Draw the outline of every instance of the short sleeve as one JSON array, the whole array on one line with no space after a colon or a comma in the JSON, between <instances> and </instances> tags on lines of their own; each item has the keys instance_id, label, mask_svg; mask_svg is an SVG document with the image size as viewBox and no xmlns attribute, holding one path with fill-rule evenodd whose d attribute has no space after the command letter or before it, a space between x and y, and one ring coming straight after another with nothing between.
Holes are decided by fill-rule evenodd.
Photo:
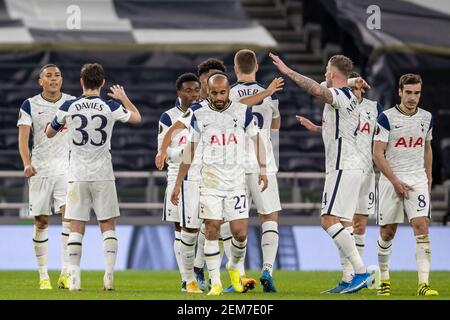
<instances>
[{"instance_id":1,"label":"short sleeve","mask_svg":"<svg viewBox=\"0 0 450 320\"><path fill-rule=\"evenodd\" d=\"M188 128L189 128L188 140L191 142L197 143L199 142L201 137L201 133L200 126L194 112L192 112L191 120L190 124Z\"/></svg>"},{"instance_id":2,"label":"short sleeve","mask_svg":"<svg viewBox=\"0 0 450 320\"><path fill-rule=\"evenodd\" d=\"M121 105L119 105L119 106L116 110L112 112L112 116L115 121L119 121L125 123L129 120L131 116L131 112Z\"/></svg>"},{"instance_id":3,"label":"short sleeve","mask_svg":"<svg viewBox=\"0 0 450 320\"><path fill-rule=\"evenodd\" d=\"M23 125L32 126L31 107L29 100L28 99L23 102L21 107L19 111L18 121L17 122L17 126Z\"/></svg>"},{"instance_id":4,"label":"short sleeve","mask_svg":"<svg viewBox=\"0 0 450 320\"><path fill-rule=\"evenodd\" d=\"M390 126L389 121L387 117L384 113L381 113L377 121L377 127L376 132L374 137L374 141L379 141L387 143L389 140Z\"/></svg>"},{"instance_id":5,"label":"short sleeve","mask_svg":"<svg viewBox=\"0 0 450 320\"><path fill-rule=\"evenodd\" d=\"M259 131L257 126L253 118L253 113L252 113L250 108L247 108L245 118L245 123L244 128L247 135L247 136L252 137L257 135Z\"/></svg>"},{"instance_id":6,"label":"short sleeve","mask_svg":"<svg viewBox=\"0 0 450 320\"><path fill-rule=\"evenodd\" d=\"M187 128L189 128L191 121L193 113L194 112L190 109L188 109L185 113L178 118L177 121L179 121Z\"/></svg>"},{"instance_id":7,"label":"short sleeve","mask_svg":"<svg viewBox=\"0 0 450 320\"><path fill-rule=\"evenodd\" d=\"M343 88L329 88L330 92L332 93L333 99L332 103L331 104L333 108L338 109L339 109L343 107L347 107L351 98L350 89L345 87Z\"/></svg>"},{"instance_id":8,"label":"short sleeve","mask_svg":"<svg viewBox=\"0 0 450 320\"><path fill-rule=\"evenodd\" d=\"M165 111L161 116L159 122L159 126L158 135L157 140L158 138L158 149L159 149L161 145L165 135L172 124L172 122L170 117Z\"/></svg>"}]
</instances>

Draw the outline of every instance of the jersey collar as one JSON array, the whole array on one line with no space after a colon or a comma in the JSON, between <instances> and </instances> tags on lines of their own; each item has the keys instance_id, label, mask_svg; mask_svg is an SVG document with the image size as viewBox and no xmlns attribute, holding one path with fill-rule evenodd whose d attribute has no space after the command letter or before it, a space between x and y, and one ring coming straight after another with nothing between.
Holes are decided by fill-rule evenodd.
<instances>
[{"instance_id":1,"label":"jersey collar","mask_svg":"<svg viewBox=\"0 0 450 320\"><path fill-rule=\"evenodd\" d=\"M62 93L60 93L59 97L55 99L51 100L53 99L49 99L44 96L42 92L40 95L42 99L46 101L51 103L55 103L59 101L59 99L60 101L62 97Z\"/></svg>"},{"instance_id":2,"label":"jersey collar","mask_svg":"<svg viewBox=\"0 0 450 320\"><path fill-rule=\"evenodd\" d=\"M220 109L215 108L211 101L208 98L208 105L211 110L218 112L222 112L228 109L230 106L232 102L231 100L228 100L228 102L225 106L224 108Z\"/></svg>"},{"instance_id":3,"label":"jersey collar","mask_svg":"<svg viewBox=\"0 0 450 320\"><path fill-rule=\"evenodd\" d=\"M414 112L410 114L406 113L400 109L399 105L395 105L395 107L400 114L401 112L401 114L406 116L410 116L410 117L416 114L417 114L418 110L418 106L415 111L416 112Z\"/></svg>"}]
</instances>

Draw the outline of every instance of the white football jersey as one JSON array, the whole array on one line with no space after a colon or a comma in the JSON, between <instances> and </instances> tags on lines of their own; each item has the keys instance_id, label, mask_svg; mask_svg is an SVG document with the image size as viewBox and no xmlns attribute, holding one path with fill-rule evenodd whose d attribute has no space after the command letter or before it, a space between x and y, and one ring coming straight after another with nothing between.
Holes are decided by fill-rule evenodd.
<instances>
[{"instance_id":1,"label":"white football jersey","mask_svg":"<svg viewBox=\"0 0 450 320\"><path fill-rule=\"evenodd\" d=\"M208 102L202 105L194 106L193 111L190 128L190 141L197 142L203 146L202 153L201 187L211 189L226 191L241 189L245 189L245 170L244 166L245 158L245 143L246 135L252 137L258 134L258 130L253 120L253 116L251 111L246 105L236 102L228 101L227 105L221 110L216 109Z\"/></svg>"},{"instance_id":2,"label":"white football jersey","mask_svg":"<svg viewBox=\"0 0 450 320\"><path fill-rule=\"evenodd\" d=\"M406 173L411 174L425 171L424 164L424 160L425 142L432 140L433 117L431 113L420 108L413 115L405 115L397 105L381 113L378 119L377 131L374 140L387 143L385 156L391 168L394 173Z\"/></svg>"},{"instance_id":3,"label":"white football jersey","mask_svg":"<svg viewBox=\"0 0 450 320\"><path fill-rule=\"evenodd\" d=\"M359 105L360 118L359 127L356 139L358 149L361 155L363 166L364 171L369 173L373 172L373 154L372 150L373 142L373 137L374 137L377 125L377 119L379 115L383 110L380 104L375 101L369 100L364 98Z\"/></svg>"},{"instance_id":4,"label":"white football jersey","mask_svg":"<svg viewBox=\"0 0 450 320\"><path fill-rule=\"evenodd\" d=\"M199 144L197 147L192 163L186 176L184 180L195 181L201 181L201 173L200 173L202 166L202 150L203 146ZM193 115L193 111L208 105L208 100L203 100L190 106L188 110L176 120L179 121L187 128L188 134L188 141L190 141L190 126L192 119Z\"/></svg>"},{"instance_id":5,"label":"white football jersey","mask_svg":"<svg viewBox=\"0 0 450 320\"><path fill-rule=\"evenodd\" d=\"M266 150L266 159L267 173L276 173L278 170L275 159L273 147L271 140L271 128L273 116L273 108L278 108L279 101L275 93L274 95L265 98L260 104L254 105L251 108L255 122L260 131ZM265 88L256 82L238 82L231 87L230 94L230 100L238 102L243 98L257 94L265 90ZM254 143L247 137L246 146L246 173L259 173L259 167L254 148Z\"/></svg>"},{"instance_id":6,"label":"white football jersey","mask_svg":"<svg viewBox=\"0 0 450 320\"><path fill-rule=\"evenodd\" d=\"M105 100L98 96L82 96L72 100L65 102L60 108L51 124L53 129L58 130L66 123L68 134L70 151L69 156L69 168L68 181L98 181L115 180L111 159L110 142L113 128L115 121L127 122L132 114L119 103L113 100Z\"/></svg>"},{"instance_id":7,"label":"white football jersey","mask_svg":"<svg viewBox=\"0 0 450 320\"><path fill-rule=\"evenodd\" d=\"M353 94L349 88L346 87L342 88L328 88L333 96L333 100L332 104L325 104L322 122L322 135L325 149L326 169L327 173L332 171L346 169L346 170L359 169L363 169L362 161L356 143L356 139L359 122L359 111L357 98Z\"/></svg>"},{"instance_id":8,"label":"white football jersey","mask_svg":"<svg viewBox=\"0 0 450 320\"><path fill-rule=\"evenodd\" d=\"M179 169L179 165L181 160L183 150L186 145L187 139L188 129L183 129L172 136L172 139L169 146L167 151L168 157L167 161L168 167L168 175L167 177L168 183L175 182L178 174ZM179 103L179 99L177 99L176 105L162 114L159 121L158 150L167 131L176 120L185 113L180 107Z\"/></svg>"},{"instance_id":9,"label":"white football jersey","mask_svg":"<svg viewBox=\"0 0 450 320\"><path fill-rule=\"evenodd\" d=\"M46 177L63 175L67 174L68 167L69 151L68 137L64 128L59 132L57 137L50 139L47 138L44 131L47 124L51 122L59 108L64 102L76 98L68 94L62 93L61 98L55 102L47 101L41 93L24 101L19 112L19 118L16 126L25 125L30 126L33 136L33 144L31 152L31 162L37 172L36 177Z\"/></svg>"}]
</instances>

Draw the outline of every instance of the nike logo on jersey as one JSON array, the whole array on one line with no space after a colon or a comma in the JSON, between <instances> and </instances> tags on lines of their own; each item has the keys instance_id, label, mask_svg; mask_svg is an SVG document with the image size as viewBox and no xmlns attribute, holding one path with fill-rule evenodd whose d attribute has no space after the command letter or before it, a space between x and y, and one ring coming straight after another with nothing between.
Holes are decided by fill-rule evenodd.
<instances>
[{"instance_id":1,"label":"nike logo on jersey","mask_svg":"<svg viewBox=\"0 0 450 320\"><path fill-rule=\"evenodd\" d=\"M243 211L239 211L239 213L245 213L247 211L245 210L241 210Z\"/></svg>"},{"instance_id":2,"label":"nike logo on jersey","mask_svg":"<svg viewBox=\"0 0 450 320\"><path fill-rule=\"evenodd\" d=\"M425 208L421 209L417 209L417 213L418 212L425 210Z\"/></svg>"},{"instance_id":3,"label":"nike logo on jersey","mask_svg":"<svg viewBox=\"0 0 450 320\"><path fill-rule=\"evenodd\" d=\"M39 112L37 113L39 114L43 114L45 112L41 111Z\"/></svg>"},{"instance_id":4,"label":"nike logo on jersey","mask_svg":"<svg viewBox=\"0 0 450 320\"><path fill-rule=\"evenodd\" d=\"M404 127L400 125L395 125L394 128L396 129Z\"/></svg>"}]
</instances>

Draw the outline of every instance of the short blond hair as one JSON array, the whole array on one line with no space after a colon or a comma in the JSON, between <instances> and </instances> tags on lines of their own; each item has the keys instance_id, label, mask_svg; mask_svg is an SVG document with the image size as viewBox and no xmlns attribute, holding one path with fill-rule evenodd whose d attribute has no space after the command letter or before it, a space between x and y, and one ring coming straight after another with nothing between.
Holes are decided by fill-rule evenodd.
<instances>
[{"instance_id":1,"label":"short blond hair","mask_svg":"<svg viewBox=\"0 0 450 320\"><path fill-rule=\"evenodd\" d=\"M331 57L329 61L330 65L335 67L347 78L349 78L351 73L353 70L353 63L351 59L343 55L335 55Z\"/></svg>"},{"instance_id":2,"label":"short blond hair","mask_svg":"<svg viewBox=\"0 0 450 320\"><path fill-rule=\"evenodd\" d=\"M256 67L257 61L256 55L254 51L247 49L242 49L237 52L234 59L235 64L239 71L243 73L244 74L250 74L254 71Z\"/></svg>"}]
</instances>

